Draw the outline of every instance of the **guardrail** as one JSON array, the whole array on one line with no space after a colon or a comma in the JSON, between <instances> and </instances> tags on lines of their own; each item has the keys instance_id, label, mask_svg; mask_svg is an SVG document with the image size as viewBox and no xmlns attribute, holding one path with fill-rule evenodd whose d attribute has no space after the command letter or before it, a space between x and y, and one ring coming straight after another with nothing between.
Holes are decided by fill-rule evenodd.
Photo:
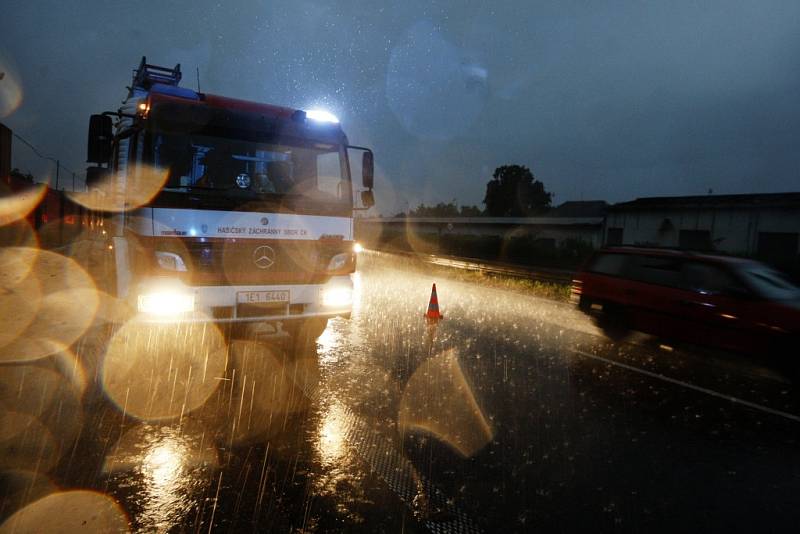
<instances>
[{"instance_id":1,"label":"guardrail","mask_svg":"<svg viewBox=\"0 0 800 534\"><path fill-rule=\"evenodd\" d=\"M387 249L374 249L374 251L414 258L425 263L487 274L499 275L564 285L570 285L575 272L570 270L531 267L495 262L489 262L481 261L471 258L414 253Z\"/></svg>"}]
</instances>

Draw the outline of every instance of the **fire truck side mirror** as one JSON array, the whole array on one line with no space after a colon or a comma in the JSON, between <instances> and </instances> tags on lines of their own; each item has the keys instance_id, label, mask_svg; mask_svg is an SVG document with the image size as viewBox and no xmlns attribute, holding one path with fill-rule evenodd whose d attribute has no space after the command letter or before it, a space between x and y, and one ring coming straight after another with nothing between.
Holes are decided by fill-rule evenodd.
<instances>
[{"instance_id":1,"label":"fire truck side mirror","mask_svg":"<svg viewBox=\"0 0 800 534\"><path fill-rule=\"evenodd\" d=\"M374 183L374 162L373 153L368 150L363 152L362 161L362 183L365 188L372 190Z\"/></svg>"},{"instance_id":2,"label":"fire truck side mirror","mask_svg":"<svg viewBox=\"0 0 800 534\"><path fill-rule=\"evenodd\" d=\"M99 164L104 164L109 163L111 158L113 137L111 117L106 115L92 115L90 118L87 147L87 162L91 162Z\"/></svg>"},{"instance_id":3,"label":"fire truck side mirror","mask_svg":"<svg viewBox=\"0 0 800 534\"><path fill-rule=\"evenodd\" d=\"M369 208L374 206L375 202L374 195L373 191L365 191L361 192L361 202L364 208Z\"/></svg>"}]
</instances>

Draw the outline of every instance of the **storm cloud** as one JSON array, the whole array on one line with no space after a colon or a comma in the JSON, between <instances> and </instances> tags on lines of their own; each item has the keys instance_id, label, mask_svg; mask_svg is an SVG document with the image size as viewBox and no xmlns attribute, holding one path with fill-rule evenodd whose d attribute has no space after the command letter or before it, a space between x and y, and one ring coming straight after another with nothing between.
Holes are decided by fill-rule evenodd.
<instances>
[{"instance_id":1,"label":"storm cloud","mask_svg":"<svg viewBox=\"0 0 800 534\"><path fill-rule=\"evenodd\" d=\"M392 7L358 0L333 7L328 2L300 1L219 3L202 1L158 3L102 2L34 2L6 0L0 20L0 99L1 121L76 171L84 168L85 132L89 114L118 107L133 69L143 54L153 63L183 65L184 85L195 87L198 68L202 91L298 107L323 106L340 116L352 142L374 147L379 167L378 209L387 214L416 203L456 199L459 203L479 204L494 167L513 162L529 166L560 201L583 198L616 201L640 196L800 190L800 4L794 1L616 2L505 2L492 6L459 2L408 2ZM44 175L50 166L16 143L14 165Z\"/></svg>"}]
</instances>

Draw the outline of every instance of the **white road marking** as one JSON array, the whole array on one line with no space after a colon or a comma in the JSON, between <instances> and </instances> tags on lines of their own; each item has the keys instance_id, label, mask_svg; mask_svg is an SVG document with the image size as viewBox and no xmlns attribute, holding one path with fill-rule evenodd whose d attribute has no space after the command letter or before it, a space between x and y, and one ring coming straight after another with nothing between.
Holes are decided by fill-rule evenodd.
<instances>
[{"instance_id":1,"label":"white road marking","mask_svg":"<svg viewBox=\"0 0 800 534\"><path fill-rule=\"evenodd\" d=\"M795 422L800 422L800 416L792 414L765 406L699 386L663 375L589 353L579 350L573 349L570 351L576 354L582 356L600 361L670 383L677 385L715 397L722 399L767 413L785 418Z\"/></svg>"}]
</instances>

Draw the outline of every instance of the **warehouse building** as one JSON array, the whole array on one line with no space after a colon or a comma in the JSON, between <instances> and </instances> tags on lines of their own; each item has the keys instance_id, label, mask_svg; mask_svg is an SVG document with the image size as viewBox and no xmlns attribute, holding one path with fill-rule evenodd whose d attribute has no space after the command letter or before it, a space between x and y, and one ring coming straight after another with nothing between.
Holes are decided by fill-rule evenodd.
<instances>
[{"instance_id":1,"label":"warehouse building","mask_svg":"<svg viewBox=\"0 0 800 534\"><path fill-rule=\"evenodd\" d=\"M777 193L773 194L755 194L641 198L631 201L616 204L608 208L604 228L606 245L626 244L647 246L670 247L707 251L713 251L758 258L788 270L797 271L800 242L800 193Z\"/></svg>"}]
</instances>

